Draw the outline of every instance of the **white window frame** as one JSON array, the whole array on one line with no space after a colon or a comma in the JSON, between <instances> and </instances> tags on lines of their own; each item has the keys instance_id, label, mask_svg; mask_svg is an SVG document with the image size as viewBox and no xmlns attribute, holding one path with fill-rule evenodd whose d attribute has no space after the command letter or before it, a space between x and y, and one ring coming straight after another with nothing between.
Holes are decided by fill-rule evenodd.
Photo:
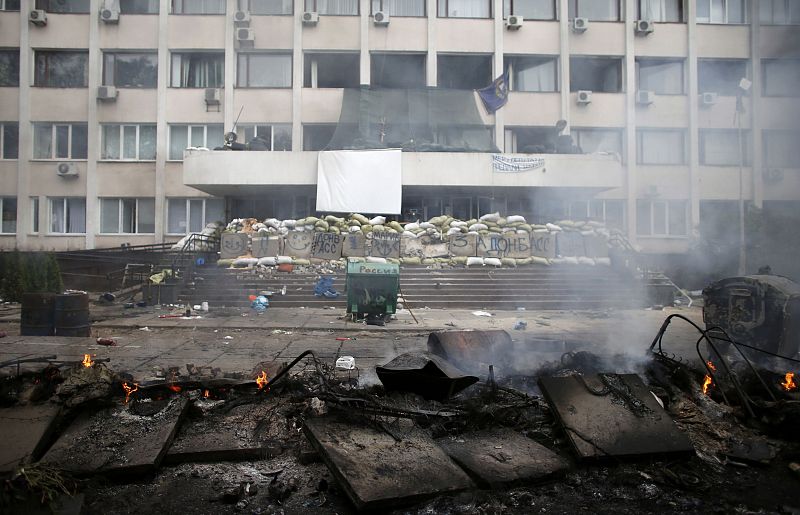
<instances>
[{"instance_id":1,"label":"white window frame","mask_svg":"<svg viewBox=\"0 0 800 515\"><path fill-rule=\"evenodd\" d=\"M17 140L19 141L19 122L0 122L0 161L6 160L9 161L15 161L19 159L19 144L17 147L17 158L4 158L6 148L5 133L5 126L16 125L17 127Z\"/></svg>"},{"instance_id":2,"label":"white window frame","mask_svg":"<svg viewBox=\"0 0 800 515\"><path fill-rule=\"evenodd\" d=\"M768 69L772 66L786 66L794 69L796 74L800 75L800 59L796 58L780 58L776 59L761 59L762 73L762 96L772 98L795 98L800 97L800 84L792 80L790 72L790 80L780 79L776 82L787 84L792 84L795 89L788 92L790 94L785 94L785 92L773 93L768 93L769 84ZM800 2L798 2L798 9L800 9ZM786 70L779 70L784 73Z\"/></svg>"},{"instance_id":3,"label":"white window frame","mask_svg":"<svg viewBox=\"0 0 800 515\"><path fill-rule=\"evenodd\" d=\"M17 60L16 64L18 73L16 79L16 84L12 81L7 85L1 87L13 87L17 88L20 86L21 78L19 71L20 69L20 59L19 48L0 48L0 51L7 54L16 56ZM0 12L4 12L1 9Z\"/></svg>"},{"instance_id":4,"label":"white window frame","mask_svg":"<svg viewBox=\"0 0 800 515\"><path fill-rule=\"evenodd\" d=\"M155 15L159 14L160 8L160 0L150 0L156 7L155 11L141 12L126 12L124 8L121 8L121 13L131 15Z\"/></svg>"},{"instance_id":5,"label":"white window frame","mask_svg":"<svg viewBox=\"0 0 800 515\"><path fill-rule=\"evenodd\" d=\"M40 230L40 198L37 196L31 196L30 199L30 209L31 217L30 234L38 234Z\"/></svg>"},{"instance_id":6,"label":"white window frame","mask_svg":"<svg viewBox=\"0 0 800 515\"><path fill-rule=\"evenodd\" d=\"M113 162L123 161L130 162L151 162L156 160L156 156L146 159L140 158L141 148L141 127L151 127L156 128L156 124L145 123L141 124L115 124L100 124L100 155L99 160ZM117 127L119 134L119 158L102 157L105 149L105 131L106 127ZM135 127L136 131L136 157L132 158L127 158L123 157L124 151L124 127ZM158 142L154 141L154 148Z\"/></svg>"},{"instance_id":7,"label":"white window frame","mask_svg":"<svg viewBox=\"0 0 800 515\"><path fill-rule=\"evenodd\" d=\"M560 92L560 61L558 56L548 55L515 55L506 55L506 61L508 63L510 82L510 91L518 92L541 93L555 93ZM518 60L524 60L529 59L533 61L538 61L537 66L554 63L554 89L548 90L518 89L516 77L517 72L513 64Z\"/></svg>"},{"instance_id":8,"label":"white window frame","mask_svg":"<svg viewBox=\"0 0 800 515\"><path fill-rule=\"evenodd\" d=\"M387 12L392 17L426 17L427 3L429 1L437 1L435 0L415 0L422 3L422 14L417 15L407 14L396 14L396 11L393 6L394 0L370 0L371 15L373 15L377 12Z\"/></svg>"},{"instance_id":9,"label":"white window frame","mask_svg":"<svg viewBox=\"0 0 800 515\"><path fill-rule=\"evenodd\" d=\"M169 141L167 147L167 161L178 162L183 161L182 154L180 159L171 158L170 153L172 142L172 133L173 127L185 127L187 130L187 148L191 147L192 135L193 130L197 130L202 129L203 133L203 137L204 147L208 148L208 129L209 125L222 125L220 124L168 124L168 135Z\"/></svg>"},{"instance_id":10,"label":"white window frame","mask_svg":"<svg viewBox=\"0 0 800 515\"><path fill-rule=\"evenodd\" d=\"M237 140L239 142L245 144L249 141L246 136L245 131L252 129L253 131L253 137L263 137L259 132L259 128L269 127L269 133L270 151L275 151L275 126L285 126L291 129L291 124L287 123L283 124L279 123L263 123L257 124L241 124L236 126Z\"/></svg>"},{"instance_id":11,"label":"white window frame","mask_svg":"<svg viewBox=\"0 0 800 515\"><path fill-rule=\"evenodd\" d=\"M209 12L197 13L187 13L181 12L185 9L182 6L187 2L204 2L208 0L170 0L170 15L197 15L201 16L214 15L225 15L227 1L223 0L212 0L221 4L223 8L223 12L219 13L220 12L207 13ZM204 3L204 9L207 4ZM176 6L180 6L176 10Z\"/></svg>"},{"instance_id":12,"label":"white window frame","mask_svg":"<svg viewBox=\"0 0 800 515\"><path fill-rule=\"evenodd\" d=\"M74 125L87 125L82 122L33 122L33 131L32 160L37 161L61 161L65 160L76 161L86 161L88 158L88 126L87 129L87 157L77 158L72 156L73 131ZM36 147L36 126L44 126L49 125L51 129L51 153L50 157L35 157ZM67 144L69 157L56 157L57 145L56 141L57 135L57 127L68 126L68 139Z\"/></svg>"},{"instance_id":13,"label":"white window frame","mask_svg":"<svg viewBox=\"0 0 800 515\"><path fill-rule=\"evenodd\" d=\"M759 23L762 25L796 25L800 24L800 3L796 0L759 0ZM784 18L776 20L775 10L774 8L776 3L783 3ZM765 19L764 12L765 9L770 11L767 19ZM792 21L793 17L796 21ZM786 16L787 12L790 15Z\"/></svg>"},{"instance_id":14,"label":"white window frame","mask_svg":"<svg viewBox=\"0 0 800 515\"><path fill-rule=\"evenodd\" d=\"M615 134L619 140L619 150L613 152L616 154L622 159L624 155L624 149L625 141L623 129L610 127L573 127L570 134L573 136L573 141L575 145L582 149L583 153L589 153L583 149L581 143L581 135L590 133L601 134L605 133L610 134ZM598 151L608 154L611 152L605 151Z\"/></svg>"},{"instance_id":15,"label":"white window frame","mask_svg":"<svg viewBox=\"0 0 800 515\"><path fill-rule=\"evenodd\" d=\"M304 0L303 5L305 11L309 11L316 12L321 15L328 16L360 16L360 2L356 2L356 13L338 13L328 12L327 6L324 13L319 7L318 0Z\"/></svg>"},{"instance_id":16,"label":"white window frame","mask_svg":"<svg viewBox=\"0 0 800 515\"><path fill-rule=\"evenodd\" d=\"M576 2L575 3L575 13L568 12L568 15L571 19L573 16L578 17L583 17L587 18L591 21L598 22L619 22L624 15L623 9L624 7L624 2L620 2L620 0L602 0L605 1L614 2L616 5L616 19L610 20L601 20L589 17L581 13L581 11L579 3L582 1L586 1L593 2L597 0L571 0L568 4L568 10L572 11L569 4L572 4L572 1Z\"/></svg>"},{"instance_id":17,"label":"white window frame","mask_svg":"<svg viewBox=\"0 0 800 515\"><path fill-rule=\"evenodd\" d=\"M662 96L681 96L686 95L687 88L686 81L686 75L685 60L681 58L663 58L637 57L635 61L636 86L637 90L647 90L641 84L641 63L650 64L666 64L679 65L681 72L681 78L680 76L681 85L680 92L676 93L664 93L654 89L655 94Z\"/></svg>"},{"instance_id":18,"label":"white window frame","mask_svg":"<svg viewBox=\"0 0 800 515\"><path fill-rule=\"evenodd\" d=\"M140 216L140 200L153 200L154 204L154 198L138 197L100 197L100 208L98 211L98 227L100 230L99 235L115 235L124 234L122 235L137 234L151 235L155 232L142 232L139 230ZM117 228L117 232L102 232L103 224L102 216L103 214L103 203L116 200L118 209ZM135 201L135 210L133 218L135 227L133 232L128 232L124 231L123 222L124 201L129 201L131 200Z\"/></svg>"},{"instance_id":19,"label":"white window frame","mask_svg":"<svg viewBox=\"0 0 800 515\"><path fill-rule=\"evenodd\" d=\"M689 202L684 199L636 199L637 205L636 214L638 218L639 202L647 202L649 206L649 218L650 234L640 234L638 231L638 226L641 220L637 220L636 234L638 238L654 238L687 239L689 236L689 217L688 208ZM671 205L679 202L682 204L685 222L683 234L672 234L670 231L670 215ZM655 233L655 223L654 208L656 204L664 205L665 234Z\"/></svg>"},{"instance_id":20,"label":"white window frame","mask_svg":"<svg viewBox=\"0 0 800 515\"><path fill-rule=\"evenodd\" d=\"M775 157L770 155L770 148L777 143L772 138L786 138L790 141L797 141L800 136L800 130L786 129L762 129L762 150L763 166L769 168L798 168L800 166L791 153L793 151L800 156L800 149L787 143L787 141L779 142L785 148L790 150L790 154L782 156L780 162L775 162Z\"/></svg>"},{"instance_id":21,"label":"white window frame","mask_svg":"<svg viewBox=\"0 0 800 515\"><path fill-rule=\"evenodd\" d=\"M170 81L169 83L171 88L190 89L219 89L224 88L225 84L224 64L225 58L225 53L211 49L200 51L171 51L170 56ZM222 57L222 66L221 83L216 85L192 86L182 85L183 81L181 72L184 68L183 57L192 55L198 55ZM180 62L176 64L175 59L180 57ZM208 67L208 62L203 65Z\"/></svg>"},{"instance_id":22,"label":"white window frame","mask_svg":"<svg viewBox=\"0 0 800 515\"><path fill-rule=\"evenodd\" d=\"M744 3L744 18L742 22L730 22L730 4L729 0L697 0L696 12L699 13L699 7L701 3L708 3L709 17L708 19L703 18L701 19L699 14L697 14L696 19L696 24L710 24L733 25L747 25L749 22L750 11L749 0L742 0ZM716 1L720 1L724 3L724 12L722 21L712 19L711 15L713 14L712 7L712 2Z\"/></svg>"},{"instance_id":23,"label":"white window frame","mask_svg":"<svg viewBox=\"0 0 800 515\"><path fill-rule=\"evenodd\" d=\"M293 54L274 52L239 52L236 57L236 87L242 89L291 89L293 78ZM250 85L250 61L253 56L257 57L266 56L288 58L289 64L289 84L280 86L272 86Z\"/></svg>"},{"instance_id":24,"label":"white window frame","mask_svg":"<svg viewBox=\"0 0 800 515\"><path fill-rule=\"evenodd\" d=\"M166 213L165 220L165 234L172 236L180 236L190 234L191 207L191 201L202 201L202 213L203 227L211 222L207 218L207 204L208 200L224 200L219 198L183 197L167 197L165 204ZM170 205L172 201L180 201L181 199L185 202L186 215L185 224L185 232L169 232L169 215Z\"/></svg>"},{"instance_id":25,"label":"white window frame","mask_svg":"<svg viewBox=\"0 0 800 515\"><path fill-rule=\"evenodd\" d=\"M253 16L289 16L294 14L294 2L285 0L281 2L281 0L274 0L283 4L288 4L289 12L273 13L259 13L254 11L252 4L254 0L237 0L237 8L242 11L247 11Z\"/></svg>"},{"instance_id":26,"label":"white window frame","mask_svg":"<svg viewBox=\"0 0 800 515\"><path fill-rule=\"evenodd\" d=\"M750 166L752 153L750 131L746 130L741 130L741 138L738 129L699 129L698 136L698 153L699 165L703 166L726 167L739 167L739 148L740 143L744 143L743 150L743 166ZM730 150L731 162L727 163L722 163L708 162L708 158L706 150L706 138L715 135L723 135L734 138Z\"/></svg>"},{"instance_id":27,"label":"white window frame","mask_svg":"<svg viewBox=\"0 0 800 515\"><path fill-rule=\"evenodd\" d=\"M675 0L679 9L679 19L675 21L668 21L662 20L663 16L655 17L650 16L648 12L643 12L648 9L643 9L643 3L647 0L636 0L636 11L637 19L653 21L659 23L685 23L686 17L686 7L684 4L684 0Z\"/></svg>"},{"instance_id":28,"label":"white window frame","mask_svg":"<svg viewBox=\"0 0 800 515\"><path fill-rule=\"evenodd\" d=\"M15 9L11 10L6 7L7 0L0 0L0 11L14 12L18 12L21 10L19 9ZM20 0L20 7L21 7L24 0Z\"/></svg>"},{"instance_id":29,"label":"white window frame","mask_svg":"<svg viewBox=\"0 0 800 515\"><path fill-rule=\"evenodd\" d=\"M583 219L599 221L605 224L608 220L607 213L607 207L610 202L619 203L622 207L622 219L621 224L624 228L625 222L625 199L589 199L587 200L576 200L570 201L567 205L568 213L568 217L573 220L578 220ZM601 206L601 215L600 219L592 216L592 210L593 204ZM581 213L575 213L573 208L577 202L581 203L580 209Z\"/></svg>"},{"instance_id":30,"label":"white window frame","mask_svg":"<svg viewBox=\"0 0 800 515\"><path fill-rule=\"evenodd\" d=\"M132 51L120 51L115 49L113 50L107 50L102 52L102 62L101 71L102 77L101 82L103 85L112 86L125 89L156 89L158 80L158 70L157 51L142 50ZM150 86L119 86L117 83L117 64L116 66L117 57L122 55L133 56L145 56L156 57L156 80L154 85ZM113 58L111 63L112 70L107 70L107 58ZM105 80L110 73L112 81Z\"/></svg>"},{"instance_id":31,"label":"white window frame","mask_svg":"<svg viewBox=\"0 0 800 515\"><path fill-rule=\"evenodd\" d=\"M0 234L6 235L11 234L16 234L17 232L18 226L17 209L14 210L14 231L10 232L4 231L3 226L2 214L5 206L4 205L7 199L13 199L18 201L16 197L10 196L0 196Z\"/></svg>"},{"instance_id":32,"label":"white window frame","mask_svg":"<svg viewBox=\"0 0 800 515\"><path fill-rule=\"evenodd\" d=\"M688 160L687 145L688 144L686 131L685 129L661 128L637 128L636 135L636 164L647 166L686 166ZM660 132L680 133L682 137L682 153L680 161L667 163L658 163L648 162L644 160L644 156L642 150L642 137L644 133L658 133Z\"/></svg>"},{"instance_id":33,"label":"white window frame","mask_svg":"<svg viewBox=\"0 0 800 515\"><path fill-rule=\"evenodd\" d=\"M48 225L47 223L48 231L48 235L60 236L81 235L86 235L86 201L85 197L48 197ZM73 233L66 232L68 224L67 221L67 214L69 211L69 206L68 204L70 199L84 199L84 228L83 232ZM52 225L53 221L53 204L57 201L62 201L65 215L61 229L63 231L53 231Z\"/></svg>"}]
</instances>

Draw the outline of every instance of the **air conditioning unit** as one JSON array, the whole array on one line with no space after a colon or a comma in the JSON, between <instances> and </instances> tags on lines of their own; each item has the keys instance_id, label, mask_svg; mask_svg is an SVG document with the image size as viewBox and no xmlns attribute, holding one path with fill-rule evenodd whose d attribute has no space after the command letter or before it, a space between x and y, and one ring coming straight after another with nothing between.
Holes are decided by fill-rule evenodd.
<instances>
[{"instance_id":1,"label":"air conditioning unit","mask_svg":"<svg viewBox=\"0 0 800 515\"><path fill-rule=\"evenodd\" d=\"M206 88L205 91L205 102L207 106L214 105L220 105L221 101L221 90L216 88Z\"/></svg>"},{"instance_id":2,"label":"air conditioning unit","mask_svg":"<svg viewBox=\"0 0 800 515\"><path fill-rule=\"evenodd\" d=\"M577 33L581 33L585 32L588 28L589 21L588 18L573 18L571 25L572 31Z\"/></svg>"},{"instance_id":3,"label":"air conditioning unit","mask_svg":"<svg viewBox=\"0 0 800 515\"><path fill-rule=\"evenodd\" d=\"M234 14L234 25L238 27L248 26L251 20L251 16L249 11L236 11Z\"/></svg>"},{"instance_id":4,"label":"air conditioning unit","mask_svg":"<svg viewBox=\"0 0 800 515\"><path fill-rule=\"evenodd\" d=\"M78 177L78 171L75 163L67 162L57 163L56 172L59 177L70 178L74 178Z\"/></svg>"},{"instance_id":5,"label":"air conditioning unit","mask_svg":"<svg viewBox=\"0 0 800 515\"><path fill-rule=\"evenodd\" d=\"M581 90L577 92L576 100L578 104L584 104L582 105L589 104L591 101L592 91L585 90Z\"/></svg>"},{"instance_id":6,"label":"air conditioning unit","mask_svg":"<svg viewBox=\"0 0 800 515\"><path fill-rule=\"evenodd\" d=\"M103 101L116 101L118 95L118 91L116 87L112 86L100 86L98 89L97 99Z\"/></svg>"},{"instance_id":7,"label":"air conditioning unit","mask_svg":"<svg viewBox=\"0 0 800 515\"><path fill-rule=\"evenodd\" d=\"M240 48L241 47L254 47L254 30L249 28L236 28L236 40Z\"/></svg>"},{"instance_id":8,"label":"air conditioning unit","mask_svg":"<svg viewBox=\"0 0 800 515\"><path fill-rule=\"evenodd\" d=\"M701 94L701 104L706 106L710 106L716 104L717 100L718 94L714 92L705 92Z\"/></svg>"},{"instance_id":9,"label":"air conditioning unit","mask_svg":"<svg viewBox=\"0 0 800 515\"><path fill-rule=\"evenodd\" d=\"M45 10L39 9L34 9L29 12L29 21L35 25L40 26L45 26L47 23L47 15Z\"/></svg>"},{"instance_id":10,"label":"air conditioning unit","mask_svg":"<svg viewBox=\"0 0 800 515\"><path fill-rule=\"evenodd\" d=\"M652 104L654 101L655 95L653 91L641 90L636 93L636 104L647 105Z\"/></svg>"},{"instance_id":11,"label":"air conditioning unit","mask_svg":"<svg viewBox=\"0 0 800 515\"><path fill-rule=\"evenodd\" d=\"M635 20L634 25L635 33L641 35L647 35L654 32L654 23L649 20Z\"/></svg>"},{"instance_id":12,"label":"air conditioning unit","mask_svg":"<svg viewBox=\"0 0 800 515\"><path fill-rule=\"evenodd\" d=\"M764 180L768 182L777 182L781 181L784 177L784 173L782 169L773 168L764 170Z\"/></svg>"},{"instance_id":13,"label":"air conditioning unit","mask_svg":"<svg viewBox=\"0 0 800 515\"><path fill-rule=\"evenodd\" d=\"M506 26L508 30L518 30L522 27L524 19L520 16L508 16Z\"/></svg>"},{"instance_id":14,"label":"air conditioning unit","mask_svg":"<svg viewBox=\"0 0 800 515\"><path fill-rule=\"evenodd\" d=\"M388 26L390 21L390 16L387 12L379 11L374 13L373 19L374 25L379 26Z\"/></svg>"},{"instance_id":15,"label":"air conditioning unit","mask_svg":"<svg viewBox=\"0 0 800 515\"><path fill-rule=\"evenodd\" d=\"M316 12L307 11L302 14L302 21L303 25L314 26L318 24L319 20L319 14Z\"/></svg>"},{"instance_id":16,"label":"air conditioning unit","mask_svg":"<svg viewBox=\"0 0 800 515\"><path fill-rule=\"evenodd\" d=\"M120 9L119 0L104 0L100 3L102 4L100 11L100 20L106 23L119 23Z\"/></svg>"}]
</instances>

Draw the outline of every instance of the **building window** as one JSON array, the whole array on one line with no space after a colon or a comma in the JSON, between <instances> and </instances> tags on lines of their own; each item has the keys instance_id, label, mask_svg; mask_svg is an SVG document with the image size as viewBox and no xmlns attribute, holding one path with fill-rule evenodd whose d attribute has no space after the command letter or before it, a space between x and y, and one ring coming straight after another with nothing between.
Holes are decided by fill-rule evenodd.
<instances>
[{"instance_id":1,"label":"building window","mask_svg":"<svg viewBox=\"0 0 800 515\"><path fill-rule=\"evenodd\" d=\"M491 0L438 0L438 16L445 18L492 18Z\"/></svg>"},{"instance_id":2,"label":"building window","mask_svg":"<svg viewBox=\"0 0 800 515\"><path fill-rule=\"evenodd\" d=\"M0 11L20 11L20 0L0 0Z\"/></svg>"},{"instance_id":3,"label":"building window","mask_svg":"<svg viewBox=\"0 0 800 515\"><path fill-rule=\"evenodd\" d=\"M35 67L34 86L45 87L72 88L82 88L88 86L88 51L37 51L35 53Z\"/></svg>"},{"instance_id":4,"label":"building window","mask_svg":"<svg viewBox=\"0 0 800 515\"><path fill-rule=\"evenodd\" d=\"M104 52L103 57L103 84L123 88L157 88L158 61L156 53L122 53Z\"/></svg>"},{"instance_id":5,"label":"building window","mask_svg":"<svg viewBox=\"0 0 800 515\"><path fill-rule=\"evenodd\" d=\"M592 21L619 21L620 17L619 0L569 0L568 9L570 20L579 17L586 18Z\"/></svg>"},{"instance_id":6,"label":"building window","mask_svg":"<svg viewBox=\"0 0 800 515\"><path fill-rule=\"evenodd\" d=\"M291 151L291 145L292 137L290 124L260 124L256 125L236 125L237 140L250 146L250 150L275 151Z\"/></svg>"},{"instance_id":7,"label":"building window","mask_svg":"<svg viewBox=\"0 0 800 515\"><path fill-rule=\"evenodd\" d=\"M638 236L685 237L688 233L687 200L660 200L638 199L637 204L636 232Z\"/></svg>"},{"instance_id":8,"label":"building window","mask_svg":"<svg viewBox=\"0 0 800 515\"><path fill-rule=\"evenodd\" d=\"M19 57L20 59L19 49L6 49L4 50L0 50L0 87L18 87L20 74L19 67Z\"/></svg>"},{"instance_id":9,"label":"building window","mask_svg":"<svg viewBox=\"0 0 800 515\"><path fill-rule=\"evenodd\" d=\"M520 16L525 20L556 20L556 4L555 0L504 0L503 7L504 11L503 15L505 19L510 15Z\"/></svg>"},{"instance_id":10,"label":"building window","mask_svg":"<svg viewBox=\"0 0 800 515\"><path fill-rule=\"evenodd\" d=\"M87 124L83 123L64 124L44 123L34 123L34 140L33 159L87 159Z\"/></svg>"},{"instance_id":11,"label":"building window","mask_svg":"<svg viewBox=\"0 0 800 515\"><path fill-rule=\"evenodd\" d=\"M101 125L102 140L101 145L101 160L110 160L153 161L156 157L156 125L117 125Z\"/></svg>"},{"instance_id":12,"label":"building window","mask_svg":"<svg viewBox=\"0 0 800 515\"><path fill-rule=\"evenodd\" d=\"M492 83L492 55L488 54L482 55L447 55L439 54L437 60L437 71L438 88L469 90L480 89Z\"/></svg>"},{"instance_id":13,"label":"building window","mask_svg":"<svg viewBox=\"0 0 800 515\"><path fill-rule=\"evenodd\" d=\"M305 11L316 12L321 15L352 15L357 16L359 13L359 4L358 0L304 0Z\"/></svg>"},{"instance_id":14,"label":"building window","mask_svg":"<svg viewBox=\"0 0 800 515\"><path fill-rule=\"evenodd\" d=\"M292 0L239 0L238 5L240 10L247 11L252 15L289 15L293 14L293 4Z\"/></svg>"},{"instance_id":15,"label":"building window","mask_svg":"<svg viewBox=\"0 0 800 515\"><path fill-rule=\"evenodd\" d=\"M508 56L504 59L508 64L511 70L511 90L516 91L539 92L558 92L558 74L557 57Z\"/></svg>"},{"instance_id":16,"label":"building window","mask_svg":"<svg viewBox=\"0 0 800 515\"><path fill-rule=\"evenodd\" d=\"M796 0L759 0L759 13L760 23L766 25L795 25L800 24L800 1Z\"/></svg>"},{"instance_id":17,"label":"building window","mask_svg":"<svg viewBox=\"0 0 800 515\"><path fill-rule=\"evenodd\" d=\"M171 87L188 88L222 88L224 84L224 54L220 52L206 53L193 52L189 53L176 53L172 52L172 70Z\"/></svg>"},{"instance_id":18,"label":"building window","mask_svg":"<svg viewBox=\"0 0 800 515\"><path fill-rule=\"evenodd\" d=\"M387 12L390 16L405 17L422 17L426 16L426 0L372 0L372 13L381 12Z\"/></svg>"},{"instance_id":19,"label":"building window","mask_svg":"<svg viewBox=\"0 0 800 515\"><path fill-rule=\"evenodd\" d=\"M171 0L171 10L172 14L225 14L225 0Z\"/></svg>"},{"instance_id":20,"label":"building window","mask_svg":"<svg viewBox=\"0 0 800 515\"><path fill-rule=\"evenodd\" d=\"M743 59L698 59L698 88L700 93L713 92L723 96L735 96L741 93L739 86L741 79L749 77L748 68L748 61Z\"/></svg>"},{"instance_id":21,"label":"building window","mask_svg":"<svg viewBox=\"0 0 800 515\"><path fill-rule=\"evenodd\" d=\"M658 22L683 22L683 0L639 0L637 3L637 19Z\"/></svg>"},{"instance_id":22,"label":"building window","mask_svg":"<svg viewBox=\"0 0 800 515\"><path fill-rule=\"evenodd\" d=\"M120 12L123 14L159 14L159 0L119 0L120 6Z\"/></svg>"},{"instance_id":23,"label":"building window","mask_svg":"<svg viewBox=\"0 0 800 515\"><path fill-rule=\"evenodd\" d=\"M685 91L684 86L685 82L684 77L684 65L683 60L653 59L643 59L636 58L636 70L638 90L651 91L660 95L682 95Z\"/></svg>"},{"instance_id":24,"label":"building window","mask_svg":"<svg viewBox=\"0 0 800 515\"><path fill-rule=\"evenodd\" d=\"M749 131L742 131L741 140L738 129L699 129L699 161L701 165L720 166L738 166L740 162L740 147L742 150L742 165L749 165L751 152Z\"/></svg>"},{"instance_id":25,"label":"building window","mask_svg":"<svg viewBox=\"0 0 800 515\"><path fill-rule=\"evenodd\" d=\"M686 154L685 135L683 130L675 129L641 129L637 131L637 163L641 164L658 165L681 165L686 163Z\"/></svg>"},{"instance_id":26,"label":"building window","mask_svg":"<svg viewBox=\"0 0 800 515\"><path fill-rule=\"evenodd\" d=\"M192 147L199 147L212 148L223 144L223 124L210 124L208 125L170 125L169 160L182 160L184 148Z\"/></svg>"},{"instance_id":27,"label":"building window","mask_svg":"<svg viewBox=\"0 0 800 515\"><path fill-rule=\"evenodd\" d=\"M570 60L570 91L590 90L594 92L617 93L622 91L622 59L614 57L580 57L572 56Z\"/></svg>"},{"instance_id":28,"label":"building window","mask_svg":"<svg viewBox=\"0 0 800 515\"><path fill-rule=\"evenodd\" d=\"M59 197L57 198L49 198L50 210L50 233L59 234L85 234L86 208L85 197Z\"/></svg>"},{"instance_id":29,"label":"building window","mask_svg":"<svg viewBox=\"0 0 800 515\"><path fill-rule=\"evenodd\" d=\"M384 54L372 53L371 58L371 86L379 87L405 89L426 87L426 56L422 54Z\"/></svg>"},{"instance_id":30,"label":"building window","mask_svg":"<svg viewBox=\"0 0 800 515\"><path fill-rule=\"evenodd\" d=\"M590 199L592 200L578 200L569 202L568 210L568 218L575 220L592 220L602 222L608 227L623 230L624 228L624 200L618 200Z\"/></svg>"},{"instance_id":31,"label":"building window","mask_svg":"<svg viewBox=\"0 0 800 515\"><path fill-rule=\"evenodd\" d=\"M763 142L763 157L765 166L770 167L795 168L800 168L800 131L792 130L765 130L762 132Z\"/></svg>"},{"instance_id":32,"label":"building window","mask_svg":"<svg viewBox=\"0 0 800 515\"><path fill-rule=\"evenodd\" d=\"M306 53L304 59L304 87L311 88L358 88L360 84L360 74L359 53Z\"/></svg>"},{"instance_id":33,"label":"building window","mask_svg":"<svg viewBox=\"0 0 800 515\"><path fill-rule=\"evenodd\" d=\"M150 234L155 233L155 198L102 198L100 208L100 233L105 234L135 234L139 233Z\"/></svg>"},{"instance_id":34,"label":"building window","mask_svg":"<svg viewBox=\"0 0 800 515\"><path fill-rule=\"evenodd\" d=\"M0 233L7 234L11 234L16 233L17 207L17 199L14 197L0 197L0 211L1 215L0 226Z\"/></svg>"},{"instance_id":35,"label":"building window","mask_svg":"<svg viewBox=\"0 0 800 515\"><path fill-rule=\"evenodd\" d=\"M574 142L582 152L586 154L595 153L611 153L622 157L622 129L573 128L570 132Z\"/></svg>"},{"instance_id":36,"label":"building window","mask_svg":"<svg viewBox=\"0 0 800 515\"><path fill-rule=\"evenodd\" d=\"M697 0L696 10L697 9L696 19L697 23L720 24L743 24L748 22L748 4L747 0Z\"/></svg>"},{"instance_id":37,"label":"building window","mask_svg":"<svg viewBox=\"0 0 800 515\"><path fill-rule=\"evenodd\" d=\"M167 203L167 234L180 235L202 231L206 224L225 220L225 199L206 198L168 198Z\"/></svg>"},{"instance_id":38,"label":"building window","mask_svg":"<svg viewBox=\"0 0 800 515\"><path fill-rule=\"evenodd\" d=\"M292 84L292 56L287 54L253 53L238 53L237 87L266 88L290 88Z\"/></svg>"},{"instance_id":39,"label":"building window","mask_svg":"<svg viewBox=\"0 0 800 515\"><path fill-rule=\"evenodd\" d=\"M18 123L16 122L2 122L0 125L0 159L18 159L19 136Z\"/></svg>"},{"instance_id":40,"label":"building window","mask_svg":"<svg viewBox=\"0 0 800 515\"><path fill-rule=\"evenodd\" d=\"M39 9L43 9L51 13L87 14L90 10L90 0L36 0L36 7Z\"/></svg>"},{"instance_id":41,"label":"building window","mask_svg":"<svg viewBox=\"0 0 800 515\"><path fill-rule=\"evenodd\" d=\"M31 233L36 234L39 232L39 197L30 197L31 217Z\"/></svg>"},{"instance_id":42,"label":"building window","mask_svg":"<svg viewBox=\"0 0 800 515\"><path fill-rule=\"evenodd\" d=\"M317 151L324 150L328 145L331 140L336 129L336 124L307 124L303 126L303 150L312 151Z\"/></svg>"},{"instance_id":43,"label":"building window","mask_svg":"<svg viewBox=\"0 0 800 515\"><path fill-rule=\"evenodd\" d=\"M800 60L796 59L766 59L762 61L763 77L763 96L788 97L796 97L800 96Z\"/></svg>"}]
</instances>

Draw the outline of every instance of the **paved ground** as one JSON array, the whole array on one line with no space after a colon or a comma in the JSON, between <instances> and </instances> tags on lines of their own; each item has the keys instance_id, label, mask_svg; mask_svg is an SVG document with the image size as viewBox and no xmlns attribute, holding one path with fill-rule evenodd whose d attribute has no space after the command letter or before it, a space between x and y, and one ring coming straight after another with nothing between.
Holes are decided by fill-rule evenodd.
<instances>
[{"instance_id":1,"label":"paved ground","mask_svg":"<svg viewBox=\"0 0 800 515\"><path fill-rule=\"evenodd\" d=\"M478 316L473 311L424 309L414 311L417 323L408 311L399 311L396 319L382 328L351 322L340 309L304 309L272 308L259 315L250 309L228 308L213 309L197 318L160 318L168 309L147 308L132 310L113 305L92 307L91 313L94 321L91 338L42 337L19 336L19 311L8 308L0 313L0 329L9 334L0 341L0 361L26 357L57 355L59 361L80 360L86 352L110 360L111 369L131 372L138 381L152 377L156 368L177 366L183 369L187 363L220 368L223 372L250 371L257 362L273 360L286 361L311 348L322 358L333 361L338 355L354 356L365 380L374 379L373 368L402 352L424 349L429 332L458 329L506 329L515 340L528 342L533 348L542 340L566 341L568 350L585 349L604 354L619 353L642 356L668 314L680 313L701 324L702 314L698 308L668 308L664 310L582 311L496 311L490 316ZM671 326L664 341L665 349L698 362L694 348L697 334L687 323L676 321ZM95 341L98 336L114 338L118 344L114 347L99 346ZM512 330L518 320L528 323L526 330ZM350 337L348 341L336 341L343 337Z\"/></svg>"}]
</instances>

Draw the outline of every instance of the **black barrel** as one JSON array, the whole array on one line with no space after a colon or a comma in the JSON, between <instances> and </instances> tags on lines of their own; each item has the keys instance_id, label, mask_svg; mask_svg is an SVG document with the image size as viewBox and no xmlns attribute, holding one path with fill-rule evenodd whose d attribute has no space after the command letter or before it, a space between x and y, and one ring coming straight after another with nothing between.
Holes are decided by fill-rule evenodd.
<instances>
[{"instance_id":1,"label":"black barrel","mask_svg":"<svg viewBox=\"0 0 800 515\"><path fill-rule=\"evenodd\" d=\"M54 309L55 293L24 293L22 297L21 313L20 334L26 336L52 336L54 333Z\"/></svg>"},{"instance_id":2,"label":"black barrel","mask_svg":"<svg viewBox=\"0 0 800 515\"><path fill-rule=\"evenodd\" d=\"M89 298L87 293L67 293L57 295L55 299L55 333L57 336L80 337L87 337L91 335L91 328L89 318Z\"/></svg>"}]
</instances>

